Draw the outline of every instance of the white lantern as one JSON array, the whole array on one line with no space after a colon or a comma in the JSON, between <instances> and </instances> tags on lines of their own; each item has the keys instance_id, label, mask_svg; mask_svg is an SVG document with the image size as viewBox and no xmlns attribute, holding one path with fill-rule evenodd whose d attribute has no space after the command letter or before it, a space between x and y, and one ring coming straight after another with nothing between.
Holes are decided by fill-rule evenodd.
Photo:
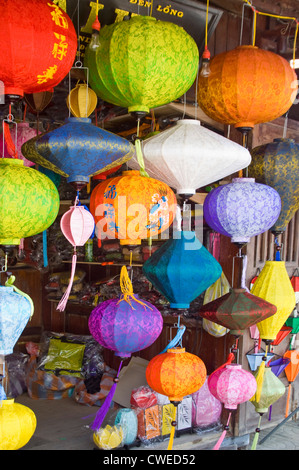
<instances>
[{"instance_id":1,"label":"white lantern","mask_svg":"<svg viewBox=\"0 0 299 470\"><path fill-rule=\"evenodd\" d=\"M250 152L244 147L202 126L199 120L185 119L179 121L172 127L143 141L142 150L146 172L151 177L167 183L170 187L176 190L177 194L195 194L197 189L217 181L242 169L246 168L251 162ZM127 163L131 169L140 169L136 155Z\"/></svg>"}]
</instances>

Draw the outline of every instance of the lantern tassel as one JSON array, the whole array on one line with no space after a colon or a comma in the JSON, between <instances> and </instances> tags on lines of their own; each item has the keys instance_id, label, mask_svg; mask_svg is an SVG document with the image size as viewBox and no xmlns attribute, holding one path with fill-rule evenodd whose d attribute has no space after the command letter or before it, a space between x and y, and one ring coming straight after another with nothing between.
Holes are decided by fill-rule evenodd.
<instances>
[{"instance_id":1,"label":"lantern tassel","mask_svg":"<svg viewBox=\"0 0 299 470\"><path fill-rule=\"evenodd\" d=\"M258 428L257 426L256 430L252 444L251 449L252 450L256 450L256 447L258 442L260 430L261 421L262 417L262 414L260 414L258 425Z\"/></svg>"},{"instance_id":2,"label":"lantern tassel","mask_svg":"<svg viewBox=\"0 0 299 470\"><path fill-rule=\"evenodd\" d=\"M231 413L230 411L226 425L225 424L224 429L219 439L213 449L214 450L219 450L220 447L226 435L227 431L229 428L229 423L231 415Z\"/></svg>"},{"instance_id":3,"label":"lantern tassel","mask_svg":"<svg viewBox=\"0 0 299 470\"><path fill-rule=\"evenodd\" d=\"M289 413L289 407L291 392L291 383L289 383L288 390L287 401L286 405L285 418L287 418Z\"/></svg>"},{"instance_id":4,"label":"lantern tassel","mask_svg":"<svg viewBox=\"0 0 299 470\"><path fill-rule=\"evenodd\" d=\"M57 310L62 311L60 312L64 311L69 297L72 287L75 274L77 258L76 250L74 250L74 253L72 259L72 266L70 279L69 284L57 307Z\"/></svg>"},{"instance_id":5,"label":"lantern tassel","mask_svg":"<svg viewBox=\"0 0 299 470\"><path fill-rule=\"evenodd\" d=\"M122 293L122 295L118 303L122 302L120 301L125 301L134 309L132 305L131 304L130 299L132 299L145 307L148 307L151 311L152 309L150 306L139 300L134 295L132 283L128 275L127 269L124 265L121 270L120 277L120 285Z\"/></svg>"},{"instance_id":6,"label":"lantern tassel","mask_svg":"<svg viewBox=\"0 0 299 470\"><path fill-rule=\"evenodd\" d=\"M250 400L251 401L255 401L258 403L260 399L261 395L261 392L263 384L264 375L265 367L267 360L267 352L268 346L267 344L265 355L263 358L258 370L256 377L257 387L255 394Z\"/></svg>"},{"instance_id":7,"label":"lantern tassel","mask_svg":"<svg viewBox=\"0 0 299 470\"><path fill-rule=\"evenodd\" d=\"M116 390L117 384L119 380L119 375L122 365L123 361L121 361L116 377L115 376L114 382L103 404L100 409L96 415L94 422L91 424L91 428L95 431L99 430L104 420L109 409L114 395Z\"/></svg>"},{"instance_id":8,"label":"lantern tassel","mask_svg":"<svg viewBox=\"0 0 299 470\"><path fill-rule=\"evenodd\" d=\"M135 143L136 155L140 168L140 173L142 176L149 177L149 176L145 169L145 165L142 151L141 147L141 143L139 139L136 139Z\"/></svg>"},{"instance_id":9,"label":"lantern tassel","mask_svg":"<svg viewBox=\"0 0 299 470\"><path fill-rule=\"evenodd\" d=\"M176 426L176 421L177 406L174 406L173 416L172 427L170 435L170 437L167 450L172 450L174 438Z\"/></svg>"},{"instance_id":10,"label":"lantern tassel","mask_svg":"<svg viewBox=\"0 0 299 470\"><path fill-rule=\"evenodd\" d=\"M7 122L3 122L3 129L4 137L6 145L7 150L10 156L17 158L18 156L15 145L12 139L9 126Z\"/></svg>"}]
</instances>

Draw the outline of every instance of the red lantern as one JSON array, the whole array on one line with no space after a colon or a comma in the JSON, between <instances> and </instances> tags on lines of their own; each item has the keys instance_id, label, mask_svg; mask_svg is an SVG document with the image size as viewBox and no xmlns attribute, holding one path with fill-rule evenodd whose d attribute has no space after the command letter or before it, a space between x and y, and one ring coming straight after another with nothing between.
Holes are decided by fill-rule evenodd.
<instances>
[{"instance_id":1,"label":"red lantern","mask_svg":"<svg viewBox=\"0 0 299 470\"><path fill-rule=\"evenodd\" d=\"M0 40L2 47L2 59L0 65L0 77L5 86L4 94L19 97L27 93L32 93L46 91L56 86L68 73L74 62L77 48L77 37L75 29L69 16L57 5L48 0L4 0L0 0L0 15L1 19Z\"/></svg>"},{"instance_id":2,"label":"red lantern","mask_svg":"<svg viewBox=\"0 0 299 470\"><path fill-rule=\"evenodd\" d=\"M175 419L177 405L182 401L183 397L198 391L205 382L206 378L206 368L202 360L197 356L185 351L185 348L178 347L169 349L164 353L155 356L149 363L146 370L146 379L150 387L157 392L167 396L175 407L174 418L172 422L172 430L168 450L172 448L173 437L176 424Z\"/></svg>"}]
</instances>

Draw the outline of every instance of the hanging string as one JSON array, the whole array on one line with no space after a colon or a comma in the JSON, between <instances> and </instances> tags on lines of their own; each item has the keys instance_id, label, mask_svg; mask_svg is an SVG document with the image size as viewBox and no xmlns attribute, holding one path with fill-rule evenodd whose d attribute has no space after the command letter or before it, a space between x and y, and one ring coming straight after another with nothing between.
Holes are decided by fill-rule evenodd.
<instances>
[{"instance_id":1,"label":"hanging string","mask_svg":"<svg viewBox=\"0 0 299 470\"><path fill-rule=\"evenodd\" d=\"M288 115L289 111L288 110L285 116L284 126L283 131L283 137L285 140L287 133L287 129L288 119Z\"/></svg>"}]
</instances>

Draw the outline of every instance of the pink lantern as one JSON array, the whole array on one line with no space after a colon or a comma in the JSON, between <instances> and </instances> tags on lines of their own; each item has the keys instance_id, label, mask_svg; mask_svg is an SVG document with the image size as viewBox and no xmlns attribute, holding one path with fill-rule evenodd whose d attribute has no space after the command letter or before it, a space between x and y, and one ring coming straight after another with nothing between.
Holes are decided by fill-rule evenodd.
<instances>
[{"instance_id":1,"label":"pink lantern","mask_svg":"<svg viewBox=\"0 0 299 470\"><path fill-rule=\"evenodd\" d=\"M208 384L208 377L205 382L201 388L196 392L192 394L192 425L196 427L206 427L218 422L221 415L222 411L222 403L216 398L212 395L209 389Z\"/></svg>"},{"instance_id":2,"label":"pink lantern","mask_svg":"<svg viewBox=\"0 0 299 470\"><path fill-rule=\"evenodd\" d=\"M66 238L74 247L74 251L72 261L72 266L70 279L68 287L60 301L57 307L57 310L64 311L68 299L70 294L74 278L77 259L76 247L84 245L93 233L95 225L94 219L92 215L84 206L78 205L78 198L76 198L74 206L70 207L70 210L63 215L60 222L60 227L62 232Z\"/></svg>"},{"instance_id":3,"label":"pink lantern","mask_svg":"<svg viewBox=\"0 0 299 470\"><path fill-rule=\"evenodd\" d=\"M228 364L217 369L209 376L208 383L209 389L213 396L222 402L225 408L229 410L229 416L223 432L219 440L213 450L218 450L225 436L226 432L229 428L229 421L231 416L231 412L237 409L238 405L247 401L254 396L257 388L256 378L249 372L244 370L240 364Z\"/></svg>"},{"instance_id":4,"label":"pink lantern","mask_svg":"<svg viewBox=\"0 0 299 470\"><path fill-rule=\"evenodd\" d=\"M7 144L5 137L5 133L2 132L2 141L4 145L1 149L1 153L4 146L3 158L9 158L14 156L24 161L24 165L29 167L35 165L35 163L30 161L24 157L21 151L22 145L27 141L36 136L37 133L36 130L30 127L28 122L22 122L15 125L10 129L10 134L14 147L13 151L14 155L10 154L12 153L9 146Z\"/></svg>"}]
</instances>

